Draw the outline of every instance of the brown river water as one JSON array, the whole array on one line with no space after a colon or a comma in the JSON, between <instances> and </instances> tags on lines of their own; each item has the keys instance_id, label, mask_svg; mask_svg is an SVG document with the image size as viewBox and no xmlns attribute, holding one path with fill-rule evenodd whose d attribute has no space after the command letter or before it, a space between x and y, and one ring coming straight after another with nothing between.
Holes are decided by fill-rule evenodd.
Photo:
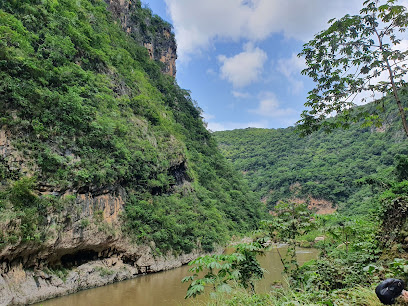
<instances>
[{"instance_id":1,"label":"brown river water","mask_svg":"<svg viewBox=\"0 0 408 306\"><path fill-rule=\"evenodd\" d=\"M187 290L188 284L182 284L180 280L191 273L188 272L189 266L182 266L182 267L171 270L137 277L133 279L97 288L86 290L66 296L42 302L34 305L41 306L117 306L159 306L164 305L168 306L179 305L191 305L195 302L197 305L197 298L194 302L184 299ZM262 293L268 292L272 284L277 281L285 282L282 273L283 268L278 255L277 250L274 248L259 259L262 267L268 271L265 275L264 279L258 282L256 286L256 293ZM297 248L297 257L300 264L310 260L316 258L318 254L318 250L314 249L307 249ZM198 300L204 302L210 298L206 295L198 298ZM285 246L279 249L284 252Z\"/></svg>"}]
</instances>

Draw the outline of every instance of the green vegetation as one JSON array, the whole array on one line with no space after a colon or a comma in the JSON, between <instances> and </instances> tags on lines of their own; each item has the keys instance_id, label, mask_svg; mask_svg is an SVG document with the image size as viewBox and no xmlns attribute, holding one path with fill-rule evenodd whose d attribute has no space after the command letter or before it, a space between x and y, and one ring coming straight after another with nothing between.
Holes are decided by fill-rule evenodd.
<instances>
[{"instance_id":1,"label":"green vegetation","mask_svg":"<svg viewBox=\"0 0 408 306\"><path fill-rule=\"evenodd\" d=\"M284 257L281 253L278 248L276 248L283 266L283 272L290 277L294 273L299 270L299 265L297 261L296 250L299 236L305 235L313 229L315 225L315 221L312 217L312 211L308 209L307 204L299 204L282 202L274 207L272 220L263 220L260 227L265 233L267 237L263 240L285 243L287 244L287 249Z\"/></svg>"},{"instance_id":2,"label":"green vegetation","mask_svg":"<svg viewBox=\"0 0 408 306\"><path fill-rule=\"evenodd\" d=\"M54 267L53 269L49 269L47 268L43 271L46 272L48 274L53 274L55 275L62 280L64 281L62 282L66 282L67 277L69 273L69 271L64 268L60 267Z\"/></svg>"},{"instance_id":3,"label":"green vegetation","mask_svg":"<svg viewBox=\"0 0 408 306\"><path fill-rule=\"evenodd\" d=\"M353 288L348 288L345 290L338 290L331 293L330 297L322 301L315 298L313 292L307 292L294 289L277 289L267 294L262 294L250 295L246 292L241 290L237 290L228 295L217 296L214 300L208 303L207 305L241 305L250 306L254 305L261 306L267 306L274 305L278 306L283 305L306 305L310 306L325 305L353 305L376 306L380 306L382 305L375 294L374 288L368 288L360 286L357 286Z\"/></svg>"},{"instance_id":4,"label":"green vegetation","mask_svg":"<svg viewBox=\"0 0 408 306\"><path fill-rule=\"evenodd\" d=\"M337 206L344 212L365 214L376 209L370 199L379 191L381 184L392 181L395 176L394 158L399 155L404 156L408 155L408 146L399 125L396 107L394 106L388 111L383 113L384 123L381 129L362 126L358 124L351 125L349 129L343 130L339 129L329 134L322 131L318 131L306 137L302 138L295 132L295 128L290 127L286 129L251 129L216 132L214 134L222 151L228 159L232 161L236 169L243 172L253 190L259 193L260 198L265 200L270 209L280 200L286 200L296 198L308 199L310 197L327 200ZM377 105L371 104L360 108L367 112L375 111ZM384 98L383 102L388 104L388 98ZM405 104L408 97L404 96L403 100ZM379 183L370 185L366 182ZM381 183L378 177L383 177Z\"/></svg>"},{"instance_id":5,"label":"green vegetation","mask_svg":"<svg viewBox=\"0 0 408 306\"><path fill-rule=\"evenodd\" d=\"M260 239L254 242L238 244L234 249L233 254L211 255L203 256L191 261L188 265L194 266L188 270L194 274L183 278L182 282L190 282L185 299L195 297L203 293L206 287L212 287L214 297L218 293L227 293L231 292L234 285L237 285L245 289L249 288L254 295L255 291L254 282L263 278L264 270L258 262L257 257L264 254L267 244L264 239ZM199 278L199 274L205 273L204 276Z\"/></svg>"},{"instance_id":6,"label":"green vegetation","mask_svg":"<svg viewBox=\"0 0 408 306\"><path fill-rule=\"evenodd\" d=\"M314 305L380 305L374 291L375 286L382 280L389 277L401 278L407 281L408 220L407 159L408 154L406 141L399 124L397 107L393 106L383 114L384 123L381 129L352 124L347 130L336 130L329 134L319 131L300 139L293 128L274 130L250 129L220 132L214 133L221 148L238 169L244 173L250 184L266 201L272 213L272 220L262 222L261 226L272 240L287 242L294 250L295 246L311 246L320 249L320 257L299 267L293 250L281 258L288 281L287 288L273 288L266 294L256 294L236 288L227 295L218 295L214 302L223 305L295 305L299 304ZM334 215L316 215L311 217L305 208L307 204L294 204L289 200L309 198L329 200L340 208ZM376 109L375 103L361 107L362 111L369 112ZM316 242L315 237L323 238ZM382 101L387 104L388 97Z\"/></svg>"},{"instance_id":7,"label":"green vegetation","mask_svg":"<svg viewBox=\"0 0 408 306\"><path fill-rule=\"evenodd\" d=\"M408 25L408 13L405 5L397 5L395 0L381 1L365 0L359 15L346 15L339 19L335 18L329 21L330 27L326 30L319 32L312 40L305 44L303 49L299 56L304 56L308 67L301 72L312 78L317 85L309 93L308 100L304 105L311 108L302 112L302 118L298 123L298 130L305 135L309 134L316 130L321 129L328 131L338 127L348 128L351 122L355 122L364 117L369 125L373 121L378 125L382 124L377 114L368 112L362 114L355 106L354 100L364 91L381 92L393 97L390 102L397 105L404 132L408 138L408 124L406 118L406 105L402 103L401 96L406 89L407 56L408 52L400 50L399 45L404 38L404 34ZM338 115L332 120L326 120L327 115Z\"/></svg>"},{"instance_id":8,"label":"green vegetation","mask_svg":"<svg viewBox=\"0 0 408 306\"><path fill-rule=\"evenodd\" d=\"M15 181L6 188L2 188L0 195L0 200L2 204L0 207L0 215L2 223L6 219L10 220L10 226L11 230L8 232L3 232L0 238L0 247L8 243L15 243L20 239L27 242L29 241L40 242L44 239L39 230L39 226L43 221L43 217L46 213L49 207L54 204L38 197L34 192L33 188L35 184L35 179L23 177L25 178ZM14 207L14 211L9 209L11 202Z\"/></svg>"},{"instance_id":9,"label":"green vegetation","mask_svg":"<svg viewBox=\"0 0 408 306\"><path fill-rule=\"evenodd\" d=\"M214 290L212 301L219 305L273 305L296 305L296 302L309 305L317 305L323 303L327 305L345 305L350 301L363 301L356 293L361 290L366 293L369 298L375 304L358 304L362 305L377 305L375 295L369 294L371 287L384 277L394 276L406 279L407 275L404 268L408 261L401 259L379 259L382 252L380 244L376 233L380 227L377 218L363 217L354 218L341 216L337 214L324 216L312 215L303 204L282 204L274 209L275 218L271 221L262 222L261 230L256 232L253 243L240 245L240 248L256 251L259 256L270 248L276 248L271 242L277 239L288 243L288 251L285 256L280 255L287 281L286 286L273 286L268 293L260 293L241 285L238 281L245 274L238 270L232 263L241 257L239 251L231 255L219 255L203 257L191 262L194 267L190 270L197 273L203 270L207 272L202 278L196 279L197 275L186 277L184 281L192 281L185 297L194 297L208 287ZM321 251L318 259L309 261L302 266L298 263L296 253L296 242L301 242L314 228L314 237L323 235L324 239L313 245ZM254 261L247 262L250 271L256 271L261 268L254 256ZM252 280L252 284L263 276L262 273Z\"/></svg>"},{"instance_id":10,"label":"green vegetation","mask_svg":"<svg viewBox=\"0 0 408 306\"><path fill-rule=\"evenodd\" d=\"M105 267L99 266L98 265L95 269L98 273L99 271L100 276L103 277L110 276L114 274L114 270L113 272L112 270Z\"/></svg>"},{"instance_id":11,"label":"green vegetation","mask_svg":"<svg viewBox=\"0 0 408 306\"><path fill-rule=\"evenodd\" d=\"M224 244L232 234L244 233L254 228L262 213L259 202L217 149L216 143L204 126L200 113L186 90L180 89L173 78L162 74L160 65L150 59L147 51L115 23L103 0L30 0L16 1L0 1L0 128L8 133L11 148L16 154L5 155L0 161L0 177L1 181L0 214L6 225L15 221L14 232L4 233L4 243L14 243L32 237L40 232L47 216L56 212L62 205L50 205L64 200L62 196L66 191L81 193L120 188L126 189L127 202L123 216L123 230L138 243L154 242L158 251L188 252L197 247L212 251L214 244ZM151 35L170 26L136 1L131 7L134 20L146 34ZM39 192L42 186L59 191L54 195L45 198ZM84 228L99 220L98 215L94 218L82 220L80 226ZM25 178L26 174L36 176L36 181ZM80 205L74 199L69 205ZM17 171L14 166L17 161L20 165Z\"/></svg>"},{"instance_id":12,"label":"green vegetation","mask_svg":"<svg viewBox=\"0 0 408 306\"><path fill-rule=\"evenodd\" d=\"M397 65L396 82L397 94L391 91L388 82L369 86L390 94L374 103L350 109L344 98L359 91L358 85L364 86L366 80L359 77L370 73L364 65L374 68L381 64L374 58L381 55L385 62L382 68L387 69L387 61L392 58L401 60L405 54L397 50L387 53L388 45L370 57L359 49L364 47L365 35L373 34L375 22L368 15L363 18L349 15L334 23L330 29L319 34L303 49L310 67L304 71L318 82L317 88L310 92L309 101L305 104L312 107L312 111L303 113L302 125L295 128L272 130L252 129L218 132L214 133L224 154L232 161L236 169L244 173L252 188L267 205L272 213L272 220L263 221L260 228L267 232L267 239L288 242L290 252L280 257L288 280L287 288L273 288L266 294L255 294L237 289L228 295L218 296L215 303L225 305L322 305L381 305L374 292L375 285L385 278L394 277L407 281L408 190L407 183L408 148L405 135L400 125L400 119L404 117L400 105L407 105L408 98L405 91L405 84L399 73L405 70ZM375 2L365 1L369 8L364 12L379 14L390 21L401 14L401 20L394 21L392 26L401 26L406 18L405 9L398 6L394 8L392 0L378 9ZM315 199L328 201L339 208L337 213L325 216L317 215L312 217L306 208L307 204ZM295 249L297 245L317 247L321 251L318 258L300 266L297 261ZM345 74L343 79L338 75L341 68L348 67L353 63L363 74L355 76ZM335 118L324 118L334 111L339 112ZM398 39L392 37L392 44L398 44ZM330 58L338 51L339 59ZM392 32L383 32L380 39ZM365 26L358 25L366 20ZM363 38L356 32L362 31ZM354 45L352 39L358 40Z\"/></svg>"},{"instance_id":13,"label":"green vegetation","mask_svg":"<svg viewBox=\"0 0 408 306\"><path fill-rule=\"evenodd\" d=\"M245 174L254 191L258 192L271 211L272 220L263 221L254 239L285 242L289 245L286 256L280 256L288 282L287 287L273 288L266 294L257 294L237 288L228 294L218 294L213 301L217 305L381 305L373 290L379 281L390 277L408 280L408 176L408 150L406 139L408 128L405 117L407 101L405 76L406 70L405 58L407 54L394 47L400 43L397 32L405 32L408 22L406 7L395 5L396 0L390 0L381 6L378 1L366 0L359 16L346 16L338 20L332 20L330 28L316 35L315 39L306 44L301 55L305 55L308 66L303 72L313 78L318 86L310 92L305 106L312 108L303 112L299 127L277 130L251 129L219 132L215 133L220 147L236 168ZM312 198L328 200L340 208L333 215L313 215L306 205ZM371 104L353 108L352 97L366 89L380 91L389 95ZM298 244L313 246L321 250L319 257L300 266L296 257L296 248ZM389 81L370 83L384 71L389 72ZM230 268L220 264L220 271ZM400 118L403 122L404 134L400 126ZM306 138L299 138L298 131Z\"/></svg>"},{"instance_id":14,"label":"green vegetation","mask_svg":"<svg viewBox=\"0 0 408 306\"><path fill-rule=\"evenodd\" d=\"M150 245L157 254L171 252L178 254L196 249L212 251L216 245L222 245L234 234L244 234L256 228L264 214L258 199L263 199L270 210L275 209L273 220L265 222L252 244L237 246L234 254L208 256L194 261L193 276L187 278L191 283L187 296L195 297L208 284L218 291L243 290L225 297L224 304L319 304L364 303L364 298L371 301L373 293L367 288L387 276L407 278L408 222L407 144L398 124L398 108L390 96L377 103L357 108L374 123L378 123L377 113L385 108L381 126L369 127L368 121L340 125L349 128L329 135L320 131L300 139L293 128L274 130L250 129L215 133L215 138L205 129L200 110L186 91L178 87L173 78L162 74L162 65L150 59L147 50L140 45L145 36L162 48L166 43L156 32L170 31L170 26L136 2L130 6L132 22L140 28L139 34L127 35L113 18L103 0L12 0L0 2L0 128L8 151L0 156L0 247L13 244L28 244L35 249L47 240L48 217L65 212L66 227L75 222L83 232L92 227L112 236L117 230L104 225L103 211L95 210L94 215L80 220L81 201L75 194L98 194L101 190L123 191L126 203L121 215L122 232L136 243ZM254 294L254 282L264 275L256 257L264 252L267 241L274 239L290 243L290 251L282 259L290 286L274 290L264 295ZM305 204L287 204L296 198L307 199L326 199L339 207L342 214L312 217ZM321 250L320 258L300 267L296 259L295 246L306 242L312 244L317 236L324 236L323 240L313 245ZM330 128L348 116L345 112L325 121ZM68 272L63 267L53 272L65 280ZM235 171L218 149L216 138L224 154L235 163ZM237 170L244 172L252 188L258 194L253 193ZM102 276L109 276L112 272L102 268L98 270ZM407 103L407 95L400 98L403 105Z\"/></svg>"},{"instance_id":15,"label":"green vegetation","mask_svg":"<svg viewBox=\"0 0 408 306\"><path fill-rule=\"evenodd\" d=\"M298 305L367 305L381 305L375 295L374 288L381 280L391 277L408 280L407 242L396 238L406 238L405 230L390 232L391 218L381 210L372 216L358 216L346 217L338 214L328 215L311 215L311 212L306 210L304 204L281 204L274 209L275 218L271 221L264 222L254 238L255 242L245 247L249 248L255 243L263 242L262 246L266 246L265 241L270 241L276 238L289 243L289 249L304 240L318 236L325 238L313 244L320 250L319 258L308 262L301 267L297 261L296 252L289 251L286 256L280 256L287 279L286 286L274 286L266 294L243 289L236 281L241 275L222 257L227 255L200 258L192 270L196 272L202 271L203 267L210 270L203 278L192 281L186 297L194 297L208 286L215 284L213 298L208 304L225 305ZM374 200L382 203L386 197L395 203L399 201L403 192L406 197L407 191L401 191L408 182L404 181L385 191ZM402 225L406 227L406 206L394 210L394 215L401 214ZM256 261L248 263L253 269L260 268ZM235 277L220 278L218 273L222 273L222 277L233 275ZM224 283L228 284L228 290L224 290ZM399 230L401 224L397 221L396 225ZM195 277L186 277L187 282ZM212 272L214 268L218 268L217 273ZM268 250L263 247L262 252Z\"/></svg>"}]
</instances>

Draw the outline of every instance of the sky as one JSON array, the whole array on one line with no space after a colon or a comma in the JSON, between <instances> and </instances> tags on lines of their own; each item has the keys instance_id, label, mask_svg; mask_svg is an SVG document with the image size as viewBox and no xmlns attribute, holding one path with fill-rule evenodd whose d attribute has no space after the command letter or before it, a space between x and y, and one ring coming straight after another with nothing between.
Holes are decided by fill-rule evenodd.
<instances>
[{"instance_id":1,"label":"sky","mask_svg":"<svg viewBox=\"0 0 408 306\"><path fill-rule=\"evenodd\" d=\"M173 25L177 43L177 81L180 87L191 91L191 96L203 111L203 116L211 131L227 130L250 127L267 128L284 128L294 125L300 118L308 92L314 85L310 79L299 72L306 67L303 59L297 57L304 43L308 42L318 32L327 28L327 21L334 17L339 18L347 14L357 14L362 7L363 0L209 0L202 1L194 0L142 0L145 6L150 7L152 11Z\"/></svg>"}]
</instances>

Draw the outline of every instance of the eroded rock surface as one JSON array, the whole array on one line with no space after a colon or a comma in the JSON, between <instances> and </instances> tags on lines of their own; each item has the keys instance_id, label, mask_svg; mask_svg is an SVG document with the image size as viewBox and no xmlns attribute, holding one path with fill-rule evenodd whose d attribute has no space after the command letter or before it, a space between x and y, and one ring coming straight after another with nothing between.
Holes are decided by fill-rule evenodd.
<instances>
[{"instance_id":1,"label":"eroded rock surface","mask_svg":"<svg viewBox=\"0 0 408 306\"><path fill-rule=\"evenodd\" d=\"M42 269L26 270L21 263L12 266L8 272L0 274L0 305L25 305L60 296L76 292L80 290L101 286L112 283L136 277L136 276L175 268L187 263L200 254L194 253L186 254L176 257L170 255L157 257L153 256L145 247L141 247L138 251L144 253L137 262L131 263L125 263L123 259L118 254L108 258L90 261L69 270L63 269Z\"/></svg>"},{"instance_id":2,"label":"eroded rock surface","mask_svg":"<svg viewBox=\"0 0 408 306\"><path fill-rule=\"evenodd\" d=\"M156 247L148 245L137 245L133 242L122 232L121 216L127 196L124 188L100 190L96 192L78 193L74 201L68 201L60 212L54 212L47 216L47 225L41 229L47 238L43 243L36 242L18 241L13 244L8 243L0 249L0 305L23 305L62 295L127 279L143 274L166 270L181 266L199 255L198 252L176 256L170 254L158 256L151 251ZM12 232L15 225L11 219L6 222L1 222L2 233ZM68 191L65 197L72 195ZM50 193L49 190L42 193Z\"/></svg>"},{"instance_id":3,"label":"eroded rock surface","mask_svg":"<svg viewBox=\"0 0 408 306\"><path fill-rule=\"evenodd\" d=\"M175 39L171 29L171 25L163 22L153 16L141 16L137 15L138 9L141 5L140 1L110 0L104 0L109 5L109 9L115 18L119 20L123 29L127 33L141 45L145 47L148 51L150 58L163 63L162 72L174 77L176 76L176 71L177 47ZM154 31L149 29L154 26Z\"/></svg>"}]
</instances>

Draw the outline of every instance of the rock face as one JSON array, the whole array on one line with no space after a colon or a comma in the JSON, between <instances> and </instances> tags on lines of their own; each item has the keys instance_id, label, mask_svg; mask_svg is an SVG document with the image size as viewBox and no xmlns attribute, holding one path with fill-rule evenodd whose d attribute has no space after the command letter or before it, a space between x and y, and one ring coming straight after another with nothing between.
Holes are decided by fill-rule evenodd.
<instances>
[{"instance_id":1,"label":"rock face","mask_svg":"<svg viewBox=\"0 0 408 306\"><path fill-rule=\"evenodd\" d=\"M134 277L140 275L166 270L180 266L201 255L196 252L176 256L169 254L160 256L153 254L151 246L136 245L127 239L121 231L120 216L126 197L125 191L120 188L116 190L106 190L96 194L89 193L78 194L75 201L68 201L60 213L53 213L47 217L48 225L43 230L49 238L40 245L34 242L9 244L0 251L0 305L23 305L75 292L84 289L100 286ZM13 221L2 223L2 231L7 232L12 231Z\"/></svg>"},{"instance_id":2,"label":"rock face","mask_svg":"<svg viewBox=\"0 0 408 306\"><path fill-rule=\"evenodd\" d=\"M7 103L0 103L0 127L0 305L26 304L92 287L98 286L144 274L177 267L200 255L194 248L212 250L212 244L221 241L214 228L218 229L225 242L229 230L237 223L236 230L249 228L261 214L247 190L226 166L209 134L204 128L199 109L195 107L185 91L176 86L172 89L166 87L175 81L162 75L157 65L147 59L147 53L158 63L164 73L175 76L176 45L170 25L142 7L140 1L105 0L107 4L96 1L86 1L87 8L74 7L73 11L84 19L84 35L79 41L91 41L100 30L88 32L93 26L94 17L111 26L112 51L130 48L136 61L126 70L128 62L108 65L101 58L94 61L97 52L88 55L91 60L83 61L82 52L63 60L75 65L59 65L64 69L55 69L55 62L47 60L47 67L56 73L48 75L49 81L56 80L53 76L61 76L50 94L47 81L34 71L20 79L13 69L9 76L17 87L24 88L18 96L11 92ZM143 233L145 226L154 225L154 233L166 228L168 224L154 221L156 210L147 210L157 202L170 209L156 211L162 215L179 216L188 209L184 223L204 217L201 231L194 232L188 228L180 232L186 243L175 248L173 242L167 243L168 236L158 239ZM237 192L241 195L238 208L243 212L238 216L228 208ZM118 23L142 48L130 43L112 22ZM46 15L57 23L56 29L65 27L59 13ZM199 163L208 164L213 178L207 184L207 168L199 172ZM25 19L26 11L19 12L19 3L12 3L16 17ZM130 219L127 214L133 207L144 214ZM38 52L37 67L45 63L43 56ZM47 28L56 42L62 37ZM215 180L217 174L233 179L231 183L221 178ZM221 228L215 225L224 218L229 218ZM198 196L203 190L209 190L203 200ZM64 1L60 11L65 12L69 2ZM218 204L220 189L226 196ZM14 50L19 43L10 42L10 50ZM47 3L38 2L39 13ZM66 92L74 87L72 99ZM161 85L154 88L155 76ZM20 53L16 50L16 61L20 62ZM85 13L93 8L99 13ZM94 49L105 55L102 47ZM178 256L165 252L172 249ZM39 88L40 95L31 95ZM237 221L247 219L247 225ZM78 50L85 48L78 43ZM212 207L207 215L208 204ZM24 8L29 12L30 4ZM207 230L209 239L205 240Z\"/></svg>"},{"instance_id":3,"label":"rock face","mask_svg":"<svg viewBox=\"0 0 408 306\"><path fill-rule=\"evenodd\" d=\"M142 11L141 8L141 2L138 0L134 1L116 0L104 0L108 5L110 10L115 18L119 20L123 29L134 39L141 45L145 47L148 51L150 58L163 63L162 68L162 72L171 76L176 77L176 63L177 55L176 51L177 47L174 35L171 29L171 25L151 14L146 14L146 10Z\"/></svg>"},{"instance_id":4,"label":"rock face","mask_svg":"<svg viewBox=\"0 0 408 306\"><path fill-rule=\"evenodd\" d=\"M20 240L0 246L0 305L23 305L66 294L131 278L140 275L169 269L181 266L200 254L194 252L176 257L170 254L158 256L153 253L154 245L137 245L128 239L122 231L121 217L127 197L125 189L119 186L99 190L90 188L82 190L56 190L46 186L36 191L39 197L57 195L64 200L58 209L51 208L47 214L45 223L37 230L48 239L41 242L29 242ZM6 130L0 130L0 155L6 167L29 175L24 169L25 160L12 145ZM17 231L20 226L13 216L11 209L7 218L0 220L1 238ZM185 183L185 171L182 157L178 166L177 161L170 169L179 185Z\"/></svg>"},{"instance_id":5,"label":"rock face","mask_svg":"<svg viewBox=\"0 0 408 306\"><path fill-rule=\"evenodd\" d=\"M38 197L56 196L64 200L58 208L49 208L45 215L46 222L37 228L38 234L48 238L44 241L22 241L20 237L3 245L3 239L8 239L21 228L14 211L6 208L0 220L0 305L23 305L93 287L99 286L145 274L174 268L187 263L200 254L194 252L176 257L170 254L161 255L153 254L154 245L137 245L128 239L123 231L121 216L127 198L126 189L119 184L100 189L90 186L83 186L77 190L54 187L40 183L35 192ZM176 44L174 35L171 31L171 25L152 15L150 11L142 8L140 1L105 0L115 20L119 20L123 29L135 40L148 51L150 58L162 63L162 72L171 76L176 77ZM0 165L10 177L0 177L0 185L7 182L1 180L22 176L30 177L35 175L38 170L37 165L13 145L12 134L4 125L0 130ZM174 160L169 161L169 171L175 178L176 186L188 183L189 178L186 173L185 155L174 153ZM78 157L72 156L72 161L77 161Z\"/></svg>"},{"instance_id":6,"label":"rock face","mask_svg":"<svg viewBox=\"0 0 408 306\"><path fill-rule=\"evenodd\" d=\"M144 253L143 260L139 260L137 264L126 263L123 259L115 255L109 258L91 261L78 266L71 270L59 269L60 270L44 269L25 270L22 264L12 266L8 272L0 274L0 305L25 305L41 301L47 299L73 293L80 290L101 286L123 280L129 279L143 274L166 270L180 266L190 261L199 255L195 253L185 254L178 257L171 256L153 257L152 254ZM143 252L148 250L142 248L138 252Z\"/></svg>"},{"instance_id":7,"label":"rock face","mask_svg":"<svg viewBox=\"0 0 408 306\"><path fill-rule=\"evenodd\" d=\"M316 199L312 197L309 197L309 203L308 208L316 211L316 214L326 215L327 214L333 214L337 209L337 208L332 206L334 205L329 201L322 199Z\"/></svg>"},{"instance_id":8,"label":"rock face","mask_svg":"<svg viewBox=\"0 0 408 306\"><path fill-rule=\"evenodd\" d=\"M176 257L171 254L159 255L153 253L155 245L136 245L122 232L123 228L121 216L128 196L124 187L118 185L100 189L90 186L84 186L76 190L70 189L64 190L44 184L40 184L35 191L36 197L53 197L62 199L57 206L48 208L44 220L37 228L37 233L46 239L42 241L22 241L20 236L13 242L10 237L21 231L21 226L14 210L4 206L0 220L0 305L23 305L97 286L127 279L140 275L174 268L186 263L200 254L194 252ZM9 175L24 176L31 177L38 168L13 145L12 136L9 130L4 127L0 130L0 165L6 168ZM175 180L176 186L188 183L184 155L174 153L174 158L169 163L169 171ZM7 239L8 243L2 243Z\"/></svg>"},{"instance_id":9,"label":"rock face","mask_svg":"<svg viewBox=\"0 0 408 306\"><path fill-rule=\"evenodd\" d=\"M118 185L100 189L90 186L84 186L77 190L63 190L40 183L35 192L38 198L56 196L63 200L55 207L49 207L45 217L45 222L37 229L42 236L47 237L45 241L24 241L20 238L13 242L2 244L2 240L18 232L21 226L12 209L4 208L0 220L0 305L24 305L90 288L100 286L146 274L178 267L188 262L199 255L197 251L177 256L170 254L158 255L153 253L155 245L136 245L122 231L123 227L121 217L128 196L124 187ZM0 131L0 161L3 167L7 168L9 174L32 176L37 168L13 145L12 136L9 130L3 127ZM184 155L176 154L174 158L169 164L169 172L174 178L177 186L188 184Z\"/></svg>"}]
</instances>

